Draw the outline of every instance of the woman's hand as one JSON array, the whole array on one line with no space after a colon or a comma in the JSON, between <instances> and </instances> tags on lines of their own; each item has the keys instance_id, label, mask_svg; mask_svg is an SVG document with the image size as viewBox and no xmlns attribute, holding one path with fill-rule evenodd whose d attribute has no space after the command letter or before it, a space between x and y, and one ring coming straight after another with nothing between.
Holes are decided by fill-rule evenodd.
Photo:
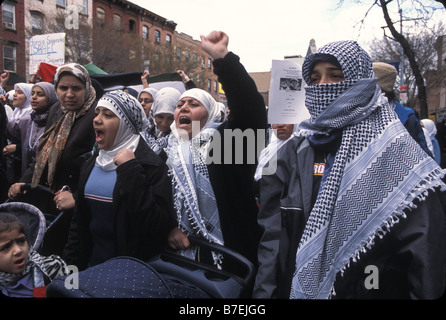
<instances>
[{"instance_id":1,"label":"woman's hand","mask_svg":"<svg viewBox=\"0 0 446 320\"><path fill-rule=\"evenodd\" d=\"M177 228L173 228L175 229L172 229L168 237L168 243L170 247L176 250L180 250L188 248L190 244L189 240L186 234L179 229Z\"/></svg>"},{"instance_id":2,"label":"woman's hand","mask_svg":"<svg viewBox=\"0 0 446 320\"><path fill-rule=\"evenodd\" d=\"M8 195L9 199L13 200L18 196L22 194L21 187L26 184L24 183L13 183L15 184L11 185L8 191ZM25 191L27 190L23 191L23 194L27 192Z\"/></svg>"},{"instance_id":3,"label":"woman's hand","mask_svg":"<svg viewBox=\"0 0 446 320\"><path fill-rule=\"evenodd\" d=\"M75 201L73 195L70 191L64 191L66 190L62 191L57 191L53 199L56 205L56 208L61 211L72 209L73 209L75 205Z\"/></svg>"},{"instance_id":4,"label":"woman's hand","mask_svg":"<svg viewBox=\"0 0 446 320\"><path fill-rule=\"evenodd\" d=\"M16 144L12 144L5 146L3 150L3 154L6 155L10 155L16 152Z\"/></svg>"},{"instance_id":5,"label":"woman's hand","mask_svg":"<svg viewBox=\"0 0 446 320\"><path fill-rule=\"evenodd\" d=\"M118 152L114 158L113 161L116 166L118 166L126 162L135 158L134 152L132 150L128 149L123 149Z\"/></svg>"},{"instance_id":6,"label":"woman's hand","mask_svg":"<svg viewBox=\"0 0 446 320\"><path fill-rule=\"evenodd\" d=\"M213 60L219 59L220 58L224 58L228 52L228 46L229 38L224 32L220 31L213 31L207 36L200 35L202 49L207 53L212 56Z\"/></svg>"}]
</instances>

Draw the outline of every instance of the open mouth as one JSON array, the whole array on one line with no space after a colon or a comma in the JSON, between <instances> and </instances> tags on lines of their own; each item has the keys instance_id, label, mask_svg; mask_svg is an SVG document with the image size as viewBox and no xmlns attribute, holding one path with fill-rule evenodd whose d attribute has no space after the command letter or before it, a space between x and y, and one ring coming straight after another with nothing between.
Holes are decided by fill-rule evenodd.
<instances>
[{"instance_id":1,"label":"open mouth","mask_svg":"<svg viewBox=\"0 0 446 320\"><path fill-rule=\"evenodd\" d=\"M104 137L104 133L100 130L99 129L95 129L96 138L96 142L98 142L98 143L102 141Z\"/></svg>"},{"instance_id":2,"label":"open mouth","mask_svg":"<svg viewBox=\"0 0 446 320\"><path fill-rule=\"evenodd\" d=\"M179 124L182 125L186 125L191 124L191 120L187 117L183 116L179 118Z\"/></svg>"},{"instance_id":3,"label":"open mouth","mask_svg":"<svg viewBox=\"0 0 446 320\"><path fill-rule=\"evenodd\" d=\"M15 265L19 267L23 267L25 262L25 260L26 259L22 258L17 260L14 262Z\"/></svg>"}]
</instances>

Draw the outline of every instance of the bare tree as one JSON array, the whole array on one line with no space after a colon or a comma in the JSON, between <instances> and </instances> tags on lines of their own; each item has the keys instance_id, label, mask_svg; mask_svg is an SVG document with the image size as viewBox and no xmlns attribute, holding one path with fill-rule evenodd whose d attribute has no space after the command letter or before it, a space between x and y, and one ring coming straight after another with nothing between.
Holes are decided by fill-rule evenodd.
<instances>
[{"instance_id":1,"label":"bare tree","mask_svg":"<svg viewBox=\"0 0 446 320\"><path fill-rule=\"evenodd\" d=\"M104 24L105 25L97 25L93 28L92 37L93 57L92 62L100 68L110 74L134 72L142 71L143 67L142 48L142 39L135 33L116 30L113 26Z\"/></svg>"},{"instance_id":2,"label":"bare tree","mask_svg":"<svg viewBox=\"0 0 446 320\"><path fill-rule=\"evenodd\" d=\"M420 70L426 79L429 74L429 81L426 81L426 89L428 93L433 89L443 85L445 77L440 76L442 73L436 70L437 62L437 53L435 47L438 37L445 34L446 29L442 23L438 23L432 31L426 29L406 35L408 41L416 56ZM373 61L392 62L398 62L400 59L400 45L389 37L385 36L381 39L376 39L372 41L370 47L374 49L370 53ZM408 97L407 106L412 107L416 106L418 91L414 76L410 69L404 69L404 82L408 88ZM408 64L407 57L403 63Z\"/></svg>"},{"instance_id":3,"label":"bare tree","mask_svg":"<svg viewBox=\"0 0 446 320\"><path fill-rule=\"evenodd\" d=\"M417 89L417 96L420 108L420 116L424 118L428 116L428 108L425 82L414 50L405 35L397 30L399 22L400 29L402 29L403 12L400 8L399 15L396 19L393 20L387 6L395 0L374 0L365 14L363 21L371 9L375 6L380 7L383 13L384 19L394 41L400 44L403 49L404 54L412 71ZM410 4L411 11L415 16L410 19L413 20L418 20L422 23L427 23L427 22L437 8L434 5L435 2L441 2L444 6L444 1L435 1L407 0L408 1L398 0L398 4L405 2ZM345 0L340 0L339 5L340 7ZM364 3L366 1L356 1Z\"/></svg>"}]
</instances>

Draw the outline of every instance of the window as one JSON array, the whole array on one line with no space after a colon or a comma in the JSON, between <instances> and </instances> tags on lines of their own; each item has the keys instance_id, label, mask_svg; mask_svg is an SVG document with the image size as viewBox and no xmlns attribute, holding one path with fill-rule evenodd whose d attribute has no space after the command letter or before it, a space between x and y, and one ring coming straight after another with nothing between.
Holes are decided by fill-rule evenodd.
<instances>
[{"instance_id":1,"label":"window","mask_svg":"<svg viewBox=\"0 0 446 320\"><path fill-rule=\"evenodd\" d=\"M13 4L7 3L6 2L2 4L2 17L3 27L10 29L15 30L15 7Z\"/></svg>"},{"instance_id":2,"label":"window","mask_svg":"<svg viewBox=\"0 0 446 320\"><path fill-rule=\"evenodd\" d=\"M211 79L208 79L208 91L211 92Z\"/></svg>"},{"instance_id":3,"label":"window","mask_svg":"<svg viewBox=\"0 0 446 320\"><path fill-rule=\"evenodd\" d=\"M42 14L33 12L35 13L31 13L31 21L32 33L35 34L43 34L43 18Z\"/></svg>"},{"instance_id":4,"label":"window","mask_svg":"<svg viewBox=\"0 0 446 320\"><path fill-rule=\"evenodd\" d=\"M66 7L66 0L56 0L56 5L63 7Z\"/></svg>"},{"instance_id":5,"label":"window","mask_svg":"<svg viewBox=\"0 0 446 320\"><path fill-rule=\"evenodd\" d=\"M218 90L218 81L216 80L214 80L214 92L216 92L217 94Z\"/></svg>"},{"instance_id":6,"label":"window","mask_svg":"<svg viewBox=\"0 0 446 320\"><path fill-rule=\"evenodd\" d=\"M167 34L166 37L166 45L170 46L171 44L171 35Z\"/></svg>"},{"instance_id":7,"label":"window","mask_svg":"<svg viewBox=\"0 0 446 320\"><path fill-rule=\"evenodd\" d=\"M155 36L155 43L161 43L161 32L159 30L155 30L154 34Z\"/></svg>"},{"instance_id":8,"label":"window","mask_svg":"<svg viewBox=\"0 0 446 320\"><path fill-rule=\"evenodd\" d=\"M143 39L146 39L147 40L149 36L149 30L148 26L144 25L143 24L142 31L142 35Z\"/></svg>"},{"instance_id":9,"label":"window","mask_svg":"<svg viewBox=\"0 0 446 320\"><path fill-rule=\"evenodd\" d=\"M130 19L129 22L129 32L133 32L132 33L136 32L136 22L134 20Z\"/></svg>"},{"instance_id":10,"label":"window","mask_svg":"<svg viewBox=\"0 0 446 320\"><path fill-rule=\"evenodd\" d=\"M83 3L79 4L80 10L79 10L81 14L88 15L88 0L82 0L82 2Z\"/></svg>"},{"instance_id":11,"label":"window","mask_svg":"<svg viewBox=\"0 0 446 320\"><path fill-rule=\"evenodd\" d=\"M184 54L185 56L185 61L189 61L190 55L190 54L189 50L185 50Z\"/></svg>"},{"instance_id":12,"label":"window","mask_svg":"<svg viewBox=\"0 0 446 320\"><path fill-rule=\"evenodd\" d=\"M181 59L181 48L176 48L176 57L177 61L180 61Z\"/></svg>"},{"instance_id":13,"label":"window","mask_svg":"<svg viewBox=\"0 0 446 320\"><path fill-rule=\"evenodd\" d=\"M97 7L96 10L96 19L99 24L104 24L105 22L105 10L103 8L99 7Z\"/></svg>"},{"instance_id":14,"label":"window","mask_svg":"<svg viewBox=\"0 0 446 320\"><path fill-rule=\"evenodd\" d=\"M113 17L113 25L114 29L119 30L121 30L121 18L119 14L114 14Z\"/></svg>"},{"instance_id":15,"label":"window","mask_svg":"<svg viewBox=\"0 0 446 320\"><path fill-rule=\"evenodd\" d=\"M204 68L205 68L205 58L203 55L201 58L201 67Z\"/></svg>"},{"instance_id":16,"label":"window","mask_svg":"<svg viewBox=\"0 0 446 320\"><path fill-rule=\"evenodd\" d=\"M3 48L3 60L4 70L7 71L12 72L16 72L16 48L12 46L4 45Z\"/></svg>"},{"instance_id":17,"label":"window","mask_svg":"<svg viewBox=\"0 0 446 320\"><path fill-rule=\"evenodd\" d=\"M212 66L212 61L210 57L208 57L208 69L211 70Z\"/></svg>"}]
</instances>

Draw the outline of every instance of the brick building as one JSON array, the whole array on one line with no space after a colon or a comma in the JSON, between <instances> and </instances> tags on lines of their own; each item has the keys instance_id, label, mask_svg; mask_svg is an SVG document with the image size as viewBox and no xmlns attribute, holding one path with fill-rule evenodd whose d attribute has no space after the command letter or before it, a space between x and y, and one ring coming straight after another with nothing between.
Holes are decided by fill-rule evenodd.
<instances>
[{"instance_id":1,"label":"brick building","mask_svg":"<svg viewBox=\"0 0 446 320\"><path fill-rule=\"evenodd\" d=\"M24 1L4 0L1 6L2 10L0 36L0 53L2 58L0 62L0 67L1 71L5 70L11 74L6 89L11 91L14 83L26 81L25 42L25 28Z\"/></svg>"}]
</instances>

